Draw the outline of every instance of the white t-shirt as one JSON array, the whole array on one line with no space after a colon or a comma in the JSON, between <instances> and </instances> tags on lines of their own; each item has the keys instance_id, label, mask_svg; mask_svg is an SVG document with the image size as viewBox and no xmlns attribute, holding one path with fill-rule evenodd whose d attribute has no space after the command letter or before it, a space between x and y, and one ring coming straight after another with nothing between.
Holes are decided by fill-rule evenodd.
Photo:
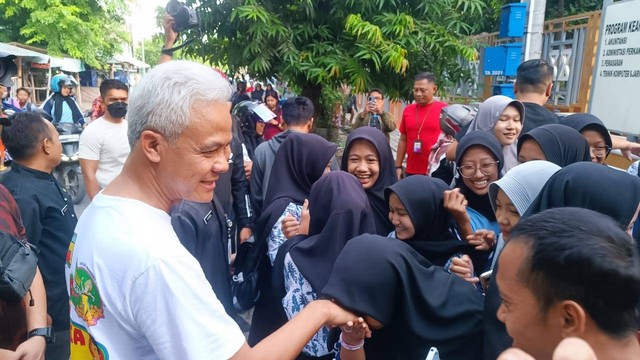
<instances>
[{"instance_id":1,"label":"white t-shirt","mask_svg":"<svg viewBox=\"0 0 640 360\"><path fill-rule=\"evenodd\" d=\"M100 188L104 188L118 175L119 175L130 152L130 147L127 136L128 124L125 119L120 123L113 123L101 117L89 124L80 136L79 149L79 157L82 159L99 161L96 176Z\"/></svg>"},{"instance_id":2,"label":"white t-shirt","mask_svg":"<svg viewBox=\"0 0 640 360\"><path fill-rule=\"evenodd\" d=\"M208 283L198 262L181 244L172 227L170 217L167 213L136 200L105 195L99 193L80 218L67 256L66 275L71 308L71 359L228 359L238 352L245 342L244 334L227 314Z\"/></svg>"}]
</instances>

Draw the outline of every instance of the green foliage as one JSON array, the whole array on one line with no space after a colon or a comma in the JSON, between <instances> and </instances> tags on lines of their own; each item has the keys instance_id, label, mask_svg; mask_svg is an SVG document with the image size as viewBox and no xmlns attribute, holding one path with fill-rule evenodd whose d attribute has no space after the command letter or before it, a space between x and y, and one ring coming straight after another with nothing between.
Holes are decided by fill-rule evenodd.
<instances>
[{"instance_id":1,"label":"green foliage","mask_svg":"<svg viewBox=\"0 0 640 360\"><path fill-rule=\"evenodd\" d=\"M0 41L7 42L15 41L47 48L50 54L56 56L67 54L72 57L80 59L95 68L103 68L107 60L120 51L121 44L127 41L128 37L124 27L124 15L128 11L124 0L0 0L0 12L4 17L0 29Z\"/></svg>"},{"instance_id":2,"label":"green foliage","mask_svg":"<svg viewBox=\"0 0 640 360\"><path fill-rule=\"evenodd\" d=\"M241 70L256 78L279 77L302 89L302 95L310 97L321 108L319 101L323 88L337 89L342 84L350 84L357 93L372 87L382 87L391 98L410 98L414 75L420 71L431 71L436 74L441 88L469 78L470 74L455 61L460 57L471 59L476 56L473 44L467 37L478 29L473 20L480 18L486 9L485 0L217 0L200 0L198 10L205 36L203 42L193 45L188 51L195 55L204 54L208 62L227 65L232 73ZM187 0L193 5L197 0Z\"/></svg>"},{"instance_id":3,"label":"green foliage","mask_svg":"<svg viewBox=\"0 0 640 360\"><path fill-rule=\"evenodd\" d=\"M602 1L590 0L548 0L545 14L546 20L560 18L562 17L580 14L586 12L598 10L602 9Z\"/></svg>"},{"instance_id":4,"label":"green foliage","mask_svg":"<svg viewBox=\"0 0 640 360\"><path fill-rule=\"evenodd\" d=\"M164 35L160 34L154 34L151 39L144 39L144 45L145 51L144 62L151 66L152 68L156 66L159 62L162 47L164 44ZM137 45L135 49L135 58L142 60L142 50L141 46Z\"/></svg>"},{"instance_id":5,"label":"green foliage","mask_svg":"<svg viewBox=\"0 0 640 360\"><path fill-rule=\"evenodd\" d=\"M316 123L318 127L327 128L335 127L334 120L333 122L336 108L342 104L345 98L345 96L338 89L333 87L326 86L322 88L321 95L319 100L320 108L321 106L320 112L322 115L318 118Z\"/></svg>"},{"instance_id":6,"label":"green foliage","mask_svg":"<svg viewBox=\"0 0 640 360\"><path fill-rule=\"evenodd\" d=\"M550 20L583 13L602 9L602 0L546 0L545 20ZM488 7L488 12L480 19L481 23L481 31L492 32L497 32L499 29L499 23L500 9L503 5L520 2L516 0L486 0Z\"/></svg>"}]
</instances>

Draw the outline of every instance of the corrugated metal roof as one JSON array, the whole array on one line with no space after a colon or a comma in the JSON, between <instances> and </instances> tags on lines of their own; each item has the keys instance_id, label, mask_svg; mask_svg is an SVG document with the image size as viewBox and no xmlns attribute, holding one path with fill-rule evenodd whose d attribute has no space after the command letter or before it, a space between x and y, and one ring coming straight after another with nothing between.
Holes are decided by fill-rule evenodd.
<instances>
[{"instance_id":1,"label":"corrugated metal roof","mask_svg":"<svg viewBox=\"0 0 640 360\"><path fill-rule=\"evenodd\" d=\"M21 57L28 58L34 62L45 63L49 62L50 56L36 52L12 45L4 43L0 43L0 55L2 56L13 55Z\"/></svg>"}]
</instances>

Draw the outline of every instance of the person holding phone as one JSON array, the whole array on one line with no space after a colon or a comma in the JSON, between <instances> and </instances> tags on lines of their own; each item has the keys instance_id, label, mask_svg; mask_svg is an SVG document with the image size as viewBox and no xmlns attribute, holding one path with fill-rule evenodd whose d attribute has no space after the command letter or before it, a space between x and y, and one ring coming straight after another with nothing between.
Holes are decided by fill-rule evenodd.
<instances>
[{"instance_id":1,"label":"person holding phone","mask_svg":"<svg viewBox=\"0 0 640 360\"><path fill-rule=\"evenodd\" d=\"M384 133L388 142L390 139L390 133L396 129L396 125L392 114L388 112L384 111L384 91L378 88L373 88L368 92L366 110L360 113L356 118L353 129L364 126L368 126L376 128Z\"/></svg>"}]
</instances>

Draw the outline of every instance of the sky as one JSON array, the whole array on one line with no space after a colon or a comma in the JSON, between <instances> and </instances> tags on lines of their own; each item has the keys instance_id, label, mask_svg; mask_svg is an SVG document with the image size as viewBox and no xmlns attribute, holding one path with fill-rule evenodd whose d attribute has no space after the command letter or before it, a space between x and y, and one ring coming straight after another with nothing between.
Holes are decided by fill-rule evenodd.
<instances>
[{"instance_id":1,"label":"sky","mask_svg":"<svg viewBox=\"0 0 640 360\"><path fill-rule=\"evenodd\" d=\"M130 5L131 16L130 16L133 35L135 41L139 41L143 38L150 38L155 33L162 30L156 27L155 20L155 9L159 6L164 7L169 0L138 0L136 5Z\"/></svg>"}]
</instances>

